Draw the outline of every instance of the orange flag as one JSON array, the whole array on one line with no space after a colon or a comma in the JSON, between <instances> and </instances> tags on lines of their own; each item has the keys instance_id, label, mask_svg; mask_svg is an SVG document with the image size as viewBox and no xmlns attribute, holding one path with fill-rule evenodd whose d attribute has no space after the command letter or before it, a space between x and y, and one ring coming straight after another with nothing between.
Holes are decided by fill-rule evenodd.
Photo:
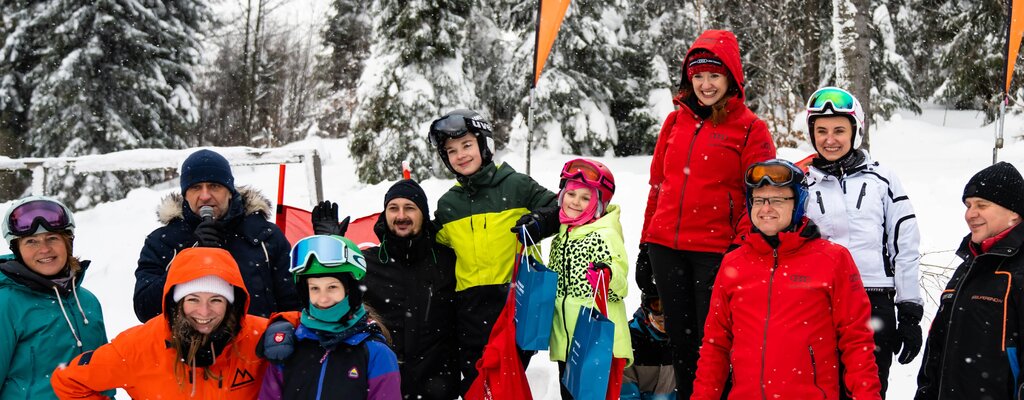
<instances>
[{"instance_id":1,"label":"orange flag","mask_svg":"<svg viewBox=\"0 0 1024 400\"><path fill-rule=\"evenodd\" d=\"M540 0L539 4L535 48L535 56L534 60L535 68L533 79L533 87L535 87L539 79L558 32L571 0Z\"/></svg>"},{"instance_id":2,"label":"orange flag","mask_svg":"<svg viewBox=\"0 0 1024 400\"><path fill-rule=\"evenodd\" d=\"M1010 0L1010 14L1008 22L1008 39L1007 64L1005 82L1005 93L1008 94L1011 83L1016 61L1018 57L1019 51L1024 33L1024 0Z\"/></svg>"}]
</instances>

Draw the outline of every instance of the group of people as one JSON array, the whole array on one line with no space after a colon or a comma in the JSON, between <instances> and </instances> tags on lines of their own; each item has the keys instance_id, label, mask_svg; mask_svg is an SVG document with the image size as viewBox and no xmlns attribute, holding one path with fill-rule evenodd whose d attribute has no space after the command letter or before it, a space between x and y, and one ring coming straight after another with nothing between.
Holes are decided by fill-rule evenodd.
<instances>
[{"instance_id":1,"label":"group of people","mask_svg":"<svg viewBox=\"0 0 1024 400\"><path fill-rule=\"evenodd\" d=\"M685 55L676 110L665 120L652 158L649 193L635 275L642 302L630 321L625 307L629 270L612 172L600 162L581 158L564 163L557 194L504 163L495 162L491 124L474 110L453 110L431 123L427 138L458 183L439 198L432 220L427 195L415 181L402 179L389 188L374 230L381 244L362 250L345 237L348 219L339 221L339 204L321 201L312 212L314 235L291 244L269 219L271 202L253 188L236 185L227 159L208 149L193 153L181 164L181 190L164 198L157 211L163 225L147 237L137 265L134 309L141 323L108 342L99 301L80 284L90 262L73 257L75 222L70 209L54 199L34 195L16 202L3 217L2 232L13 253L0 264L0 398L106 398L121 388L134 398L288 398L455 399L470 389L493 326L506 303L515 263L533 242L553 236L546 264L559 275L548 357L564 372L580 307L594 307L595 290L607 290L607 316L615 325L611 355L624 360L621 399L884 398L893 357L907 365L925 348L916 398L1016 398L1022 386L1020 336L1024 327L1024 227L1024 179L1012 165L1000 162L974 175L963 190L969 232L958 253L963 259L942 295L926 344L922 338L923 299L919 285L919 231L911 204L897 176L857 147L866 122L860 103L846 89L820 88L807 101L807 127L816 154L805 167L778 158L767 125L745 106L744 81L737 39L728 31L705 31ZM519 350L525 370L534 352Z\"/></svg>"}]
</instances>

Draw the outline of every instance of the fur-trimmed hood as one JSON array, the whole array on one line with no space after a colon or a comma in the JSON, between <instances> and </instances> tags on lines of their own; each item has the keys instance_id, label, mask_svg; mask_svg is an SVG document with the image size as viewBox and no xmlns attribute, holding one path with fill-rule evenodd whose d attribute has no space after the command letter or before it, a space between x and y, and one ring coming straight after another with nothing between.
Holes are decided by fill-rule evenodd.
<instances>
[{"instance_id":1,"label":"fur-trimmed hood","mask_svg":"<svg viewBox=\"0 0 1024 400\"><path fill-rule=\"evenodd\" d=\"M244 210L243 215L249 215L261 213L265 219L269 219L271 208L271 202L260 190L250 186L238 186L237 191L241 199ZM185 218L185 214L184 199L181 193L174 192L164 197L161 201L157 209L157 215L159 222L163 225L167 225L176 220ZM232 205L229 209L226 219L233 217L232 212L235 207ZM190 218L195 215L189 209ZM232 204L236 199L232 198Z\"/></svg>"}]
</instances>

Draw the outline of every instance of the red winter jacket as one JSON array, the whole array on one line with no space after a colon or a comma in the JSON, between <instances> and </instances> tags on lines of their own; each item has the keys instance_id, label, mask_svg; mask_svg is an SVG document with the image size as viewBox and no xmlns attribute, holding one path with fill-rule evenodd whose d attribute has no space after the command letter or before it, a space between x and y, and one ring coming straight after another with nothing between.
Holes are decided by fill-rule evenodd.
<instances>
[{"instance_id":1,"label":"red winter jacket","mask_svg":"<svg viewBox=\"0 0 1024 400\"><path fill-rule=\"evenodd\" d=\"M749 231L750 223L746 217L744 175L748 165L776 157L776 149L766 125L745 106L743 87L744 80L737 40L731 32L710 30L700 36L689 50L688 55L698 49L706 49L719 57L735 79L740 89L739 95L730 99L726 105L727 115L721 124L715 125L710 120L703 120L679 99L675 100L679 108L667 117L659 134L650 170L650 189L641 242L659 244L673 249L722 253L739 236ZM682 75L686 77L686 66L684 62Z\"/></svg>"},{"instance_id":2,"label":"red winter jacket","mask_svg":"<svg viewBox=\"0 0 1024 400\"><path fill-rule=\"evenodd\" d=\"M783 232L778 235L780 243L777 249L772 248L761 234L747 234L742 247L725 255L716 279L699 359L692 399L719 399L732 365L733 385L728 399L837 399L839 394L838 365L841 359L845 369L845 381L852 392L853 400L880 399L881 388L875 363L873 333L869 326L871 306L850 253L843 247L820 238L817 228L807 218L799 232Z\"/></svg>"}]
</instances>

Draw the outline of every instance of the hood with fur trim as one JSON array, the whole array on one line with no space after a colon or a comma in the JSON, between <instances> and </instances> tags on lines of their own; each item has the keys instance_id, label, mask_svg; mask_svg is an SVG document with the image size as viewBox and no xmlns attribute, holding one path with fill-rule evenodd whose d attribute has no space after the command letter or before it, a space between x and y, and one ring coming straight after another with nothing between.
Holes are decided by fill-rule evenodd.
<instances>
[{"instance_id":1,"label":"hood with fur trim","mask_svg":"<svg viewBox=\"0 0 1024 400\"><path fill-rule=\"evenodd\" d=\"M249 215L260 213L268 220L272 209L270 200L260 190L250 186L238 186L239 196L233 196L230 203L229 209L223 220L229 220L241 215ZM157 218L162 225L167 225L176 220L182 219L199 221L199 217L186 207L184 199L180 193L174 192L164 197L157 209Z\"/></svg>"}]
</instances>

